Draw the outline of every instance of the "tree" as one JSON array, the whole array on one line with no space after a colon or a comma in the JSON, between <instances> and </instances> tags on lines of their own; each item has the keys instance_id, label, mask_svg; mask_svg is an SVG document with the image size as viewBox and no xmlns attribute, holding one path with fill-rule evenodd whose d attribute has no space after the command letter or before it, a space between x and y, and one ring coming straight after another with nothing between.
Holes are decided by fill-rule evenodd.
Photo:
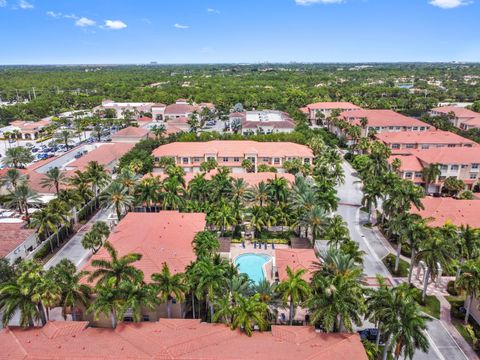
<instances>
[{"instance_id":1,"label":"tree","mask_svg":"<svg viewBox=\"0 0 480 360\"><path fill-rule=\"evenodd\" d=\"M122 215L126 210L132 206L134 202L134 197L128 194L128 188L124 187L120 182L114 181L105 191L101 196L101 200L105 207L112 206L115 210L118 222L122 219Z\"/></svg>"},{"instance_id":2,"label":"tree","mask_svg":"<svg viewBox=\"0 0 480 360\"><path fill-rule=\"evenodd\" d=\"M245 169L247 173L254 172L255 170L255 165L252 160L248 159L244 159L242 162L241 166Z\"/></svg>"},{"instance_id":3,"label":"tree","mask_svg":"<svg viewBox=\"0 0 480 360\"><path fill-rule=\"evenodd\" d=\"M171 274L170 270L167 264L163 262L161 273L154 273L151 277L154 283L155 290L161 302L167 303L167 317L171 319L171 310L172 300L175 299L180 302L184 302L184 295L187 291L187 287L184 280L184 274L180 273L175 274Z\"/></svg>"},{"instance_id":4,"label":"tree","mask_svg":"<svg viewBox=\"0 0 480 360\"><path fill-rule=\"evenodd\" d=\"M164 125L163 124L161 125L154 125L151 129L152 132L157 140L159 139L166 133L166 129Z\"/></svg>"},{"instance_id":5,"label":"tree","mask_svg":"<svg viewBox=\"0 0 480 360\"><path fill-rule=\"evenodd\" d=\"M32 214L31 226L36 229L37 233L47 239L58 230L57 226L62 220L59 214L50 210L52 209L47 207L39 210ZM53 252L53 244L50 240L51 251Z\"/></svg>"},{"instance_id":6,"label":"tree","mask_svg":"<svg viewBox=\"0 0 480 360\"><path fill-rule=\"evenodd\" d=\"M153 206L156 210L160 199L161 193L161 183L158 177L154 176L150 176L142 179L136 186L135 191L135 197L137 205L146 206L147 211L151 211Z\"/></svg>"},{"instance_id":7,"label":"tree","mask_svg":"<svg viewBox=\"0 0 480 360\"><path fill-rule=\"evenodd\" d=\"M60 190L60 186L66 184L67 180L64 174L58 167L54 167L54 168L49 169L45 174L44 178L42 179L40 183L42 187L42 188L46 188L51 189L52 187L54 188L56 193L58 194Z\"/></svg>"},{"instance_id":8,"label":"tree","mask_svg":"<svg viewBox=\"0 0 480 360\"><path fill-rule=\"evenodd\" d=\"M278 177L275 175L274 179L269 179L267 182L267 191L272 202L276 203L277 205L286 201L288 194L288 181L282 177Z\"/></svg>"},{"instance_id":9,"label":"tree","mask_svg":"<svg viewBox=\"0 0 480 360\"><path fill-rule=\"evenodd\" d=\"M422 301L425 301L426 294L429 276L434 280L438 274L438 269L437 264L440 264L444 271L450 269L450 262L454 255L452 244L446 241L439 231L438 229L429 229L427 237L421 245L421 248L416 257L417 261L423 260L427 268L426 271L425 281L422 295Z\"/></svg>"},{"instance_id":10,"label":"tree","mask_svg":"<svg viewBox=\"0 0 480 360\"><path fill-rule=\"evenodd\" d=\"M102 259L94 259L92 262L92 266L97 269L90 274L88 279L90 282L97 281L97 283L109 283L110 279L114 279L114 283L109 284L117 288L121 281L139 282L143 277L142 272L132 265L134 263L138 261L142 258L142 255L137 253L132 253L119 257L118 253L108 241L103 245L110 257L110 261Z\"/></svg>"},{"instance_id":11,"label":"tree","mask_svg":"<svg viewBox=\"0 0 480 360\"><path fill-rule=\"evenodd\" d=\"M90 287L86 284L82 283L80 280L88 275L88 271L78 271L73 263L67 259L62 259L58 264L49 270L49 274L53 281L59 285L61 297L59 303L62 308L62 315L66 321L68 312L71 312L73 320L76 320L76 314L75 309L80 304L86 307L92 292Z\"/></svg>"},{"instance_id":12,"label":"tree","mask_svg":"<svg viewBox=\"0 0 480 360\"><path fill-rule=\"evenodd\" d=\"M20 184L27 180L27 177L21 173L18 169L14 168L11 168L6 171L5 175L1 180L1 185L10 188L14 193L19 184Z\"/></svg>"},{"instance_id":13,"label":"tree","mask_svg":"<svg viewBox=\"0 0 480 360\"><path fill-rule=\"evenodd\" d=\"M95 299L86 311L93 314L95 320L98 320L99 315L103 314L110 317L112 328L116 328L118 321L119 313L121 314L124 309L125 297L115 280L113 277L99 284L95 287Z\"/></svg>"},{"instance_id":14,"label":"tree","mask_svg":"<svg viewBox=\"0 0 480 360\"><path fill-rule=\"evenodd\" d=\"M327 223L327 216L325 211L319 206L314 206L310 211L305 214L304 222L306 226L311 228L312 232L312 243L314 244L318 236L320 236L325 231L325 227Z\"/></svg>"},{"instance_id":15,"label":"tree","mask_svg":"<svg viewBox=\"0 0 480 360\"><path fill-rule=\"evenodd\" d=\"M310 293L310 289L308 284L304 277L306 270L304 269L300 269L293 271L288 265L286 269L287 274L287 278L278 284L276 290L281 297L284 304L289 304L290 311L289 312L289 322L292 326L295 311L296 307L305 301L308 297Z\"/></svg>"},{"instance_id":16,"label":"tree","mask_svg":"<svg viewBox=\"0 0 480 360\"><path fill-rule=\"evenodd\" d=\"M68 130L64 129L66 130L62 130L55 134L56 141L59 143L63 143L68 150L70 144L71 144L74 137L74 135L72 131Z\"/></svg>"},{"instance_id":17,"label":"tree","mask_svg":"<svg viewBox=\"0 0 480 360\"><path fill-rule=\"evenodd\" d=\"M439 164L432 164L422 169L422 178L425 184L425 191L427 194L429 187L429 185L437 181L441 174L441 172Z\"/></svg>"},{"instance_id":18,"label":"tree","mask_svg":"<svg viewBox=\"0 0 480 360\"><path fill-rule=\"evenodd\" d=\"M200 170L203 172L207 173L217 168L218 166L218 161L213 158L208 158L207 161L202 162L200 165Z\"/></svg>"},{"instance_id":19,"label":"tree","mask_svg":"<svg viewBox=\"0 0 480 360\"><path fill-rule=\"evenodd\" d=\"M107 185L110 179L110 177L106 171L103 165L100 165L97 161L89 162L85 170L86 176L92 186L93 193L97 196L100 189Z\"/></svg>"},{"instance_id":20,"label":"tree","mask_svg":"<svg viewBox=\"0 0 480 360\"><path fill-rule=\"evenodd\" d=\"M30 149L22 146L15 147L6 149L5 155L3 159L3 164L6 166L16 168L21 168L32 162L34 159Z\"/></svg>"},{"instance_id":21,"label":"tree","mask_svg":"<svg viewBox=\"0 0 480 360\"><path fill-rule=\"evenodd\" d=\"M246 297L239 295L235 296L235 305L232 311L233 319L231 328L234 329L241 328L248 336L252 336L254 324L258 327L260 331L266 330L268 326L266 319L268 308L267 304L261 301L259 293L250 297Z\"/></svg>"},{"instance_id":22,"label":"tree","mask_svg":"<svg viewBox=\"0 0 480 360\"><path fill-rule=\"evenodd\" d=\"M120 285L120 291L124 299L124 302L121 307L119 315L123 317L126 311L131 310L133 321L138 322L142 321L142 309L145 308L152 310L154 310L159 303L159 299L157 297L156 288L154 284L145 284L142 282L131 283L133 282L122 282Z\"/></svg>"},{"instance_id":23,"label":"tree","mask_svg":"<svg viewBox=\"0 0 480 360\"><path fill-rule=\"evenodd\" d=\"M334 245L337 249L341 244L350 240L349 231L345 221L343 220L342 216L338 215L334 215L333 217L329 218L326 223L326 227L323 235L323 239L328 240L328 246Z\"/></svg>"},{"instance_id":24,"label":"tree","mask_svg":"<svg viewBox=\"0 0 480 360\"><path fill-rule=\"evenodd\" d=\"M463 290L467 293L468 305L466 305L465 324L468 324L470 314L473 300L476 297L480 290L480 260L470 260L463 264L461 268L461 274L456 283L456 286Z\"/></svg>"},{"instance_id":25,"label":"tree","mask_svg":"<svg viewBox=\"0 0 480 360\"><path fill-rule=\"evenodd\" d=\"M465 184L462 180L458 179L455 177L449 177L447 178L446 178L443 184L443 190L444 190L451 195L455 196L461 191L465 189Z\"/></svg>"},{"instance_id":26,"label":"tree","mask_svg":"<svg viewBox=\"0 0 480 360\"><path fill-rule=\"evenodd\" d=\"M208 214L207 219L207 223L214 225L218 230L219 228L222 236L223 236L227 230L236 224L236 217L234 213L234 209L230 205L224 201L222 201Z\"/></svg>"},{"instance_id":27,"label":"tree","mask_svg":"<svg viewBox=\"0 0 480 360\"><path fill-rule=\"evenodd\" d=\"M216 235L209 231L203 231L196 234L192 243L194 251L198 259L209 257L217 253L220 247L220 244Z\"/></svg>"},{"instance_id":28,"label":"tree","mask_svg":"<svg viewBox=\"0 0 480 360\"><path fill-rule=\"evenodd\" d=\"M21 215L24 213L28 223L30 223L30 218L28 208L29 210L29 205L35 204L39 204L39 196L35 191L31 189L28 183L24 182L17 186L13 192L9 192L12 197L11 200L6 204L12 208L17 208Z\"/></svg>"},{"instance_id":29,"label":"tree","mask_svg":"<svg viewBox=\"0 0 480 360\"><path fill-rule=\"evenodd\" d=\"M381 197L383 188L380 182L376 179L368 177L364 181L364 185L362 191L363 195L362 197L361 204L368 210L369 218L369 222L371 223L373 214L376 210L378 206L378 201Z\"/></svg>"}]
</instances>

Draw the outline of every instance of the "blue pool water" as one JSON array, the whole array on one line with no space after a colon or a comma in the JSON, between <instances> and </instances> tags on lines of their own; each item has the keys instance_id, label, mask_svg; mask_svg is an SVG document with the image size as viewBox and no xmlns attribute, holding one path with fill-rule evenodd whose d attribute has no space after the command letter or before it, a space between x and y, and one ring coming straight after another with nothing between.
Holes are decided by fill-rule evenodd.
<instances>
[{"instance_id":1,"label":"blue pool water","mask_svg":"<svg viewBox=\"0 0 480 360\"><path fill-rule=\"evenodd\" d=\"M238 256L234 261L235 265L237 265L240 273L244 273L253 281L257 284L265 278L262 266L270 260L270 256L262 254L244 254Z\"/></svg>"}]
</instances>

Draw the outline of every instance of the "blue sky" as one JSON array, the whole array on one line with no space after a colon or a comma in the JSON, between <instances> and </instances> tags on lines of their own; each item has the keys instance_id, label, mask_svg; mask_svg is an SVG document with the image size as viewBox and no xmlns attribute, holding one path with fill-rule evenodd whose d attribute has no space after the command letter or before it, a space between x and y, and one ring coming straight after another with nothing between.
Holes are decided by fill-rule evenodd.
<instances>
[{"instance_id":1,"label":"blue sky","mask_svg":"<svg viewBox=\"0 0 480 360\"><path fill-rule=\"evenodd\" d=\"M480 61L480 28L477 23L480 16L480 0L164 0L0 0L0 64L147 63L151 61L172 63L304 62L429 61Z\"/></svg>"}]
</instances>

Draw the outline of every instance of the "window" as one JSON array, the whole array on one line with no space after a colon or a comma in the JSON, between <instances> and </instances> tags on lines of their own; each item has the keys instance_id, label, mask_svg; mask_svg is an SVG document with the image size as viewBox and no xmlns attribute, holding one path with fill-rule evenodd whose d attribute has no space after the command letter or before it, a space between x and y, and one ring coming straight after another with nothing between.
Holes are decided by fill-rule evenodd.
<instances>
[{"instance_id":1,"label":"window","mask_svg":"<svg viewBox=\"0 0 480 360\"><path fill-rule=\"evenodd\" d=\"M304 161L305 164L309 164L310 162L310 158L305 158Z\"/></svg>"},{"instance_id":2,"label":"window","mask_svg":"<svg viewBox=\"0 0 480 360\"><path fill-rule=\"evenodd\" d=\"M429 145L427 144L422 144L421 147L423 149L429 149Z\"/></svg>"},{"instance_id":3,"label":"window","mask_svg":"<svg viewBox=\"0 0 480 360\"><path fill-rule=\"evenodd\" d=\"M425 127L420 127L420 130L423 131L425 130Z\"/></svg>"},{"instance_id":4,"label":"window","mask_svg":"<svg viewBox=\"0 0 480 360\"><path fill-rule=\"evenodd\" d=\"M392 149L400 149L400 144L392 144Z\"/></svg>"},{"instance_id":5,"label":"window","mask_svg":"<svg viewBox=\"0 0 480 360\"><path fill-rule=\"evenodd\" d=\"M211 160L209 161L213 161L216 159L213 157L207 157L206 160L208 161Z\"/></svg>"},{"instance_id":6,"label":"window","mask_svg":"<svg viewBox=\"0 0 480 360\"><path fill-rule=\"evenodd\" d=\"M234 162L240 162L240 158L238 157L234 157Z\"/></svg>"},{"instance_id":7,"label":"window","mask_svg":"<svg viewBox=\"0 0 480 360\"><path fill-rule=\"evenodd\" d=\"M193 160L195 162L200 162L200 157L194 157Z\"/></svg>"},{"instance_id":8,"label":"window","mask_svg":"<svg viewBox=\"0 0 480 360\"><path fill-rule=\"evenodd\" d=\"M415 177L418 178L422 178L423 176L422 172L415 172Z\"/></svg>"},{"instance_id":9,"label":"window","mask_svg":"<svg viewBox=\"0 0 480 360\"><path fill-rule=\"evenodd\" d=\"M263 157L262 160L264 162L269 162L269 158L267 157Z\"/></svg>"},{"instance_id":10,"label":"window","mask_svg":"<svg viewBox=\"0 0 480 360\"><path fill-rule=\"evenodd\" d=\"M227 157L223 157L223 162L228 162L229 160L229 158Z\"/></svg>"},{"instance_id":11,"label":"window","mask_svg":"<svg viewBox=\"0 0 480 360\"><path fill-rule=\"evenodd\" d=\"M149 316L150 315L142 315L142 321L146 322L150 321Z\"/></svg>"},{"instance_id":12,"label":"window","mask_svg":"<svg viewBox=\"0 0 480 360\"><path fill-rule=\"evenodd\" d=\"M412 178L412 174L413 176L412 172L406 172L405 174L405 178Z\"/></svg>"},{"instance_id":13,"label":"window","mask_svg":"<svg viewBox=\"0 0 480 360\"><path fill-rule=\"evenodd\" d=\"M406 144L406 148L411 149L415 148L414 147L414 144Z\"/></svg>"},{"instance_id":14,"label":"window","mask_svg":"<svg viewBox=\"0 0 480 360\"><path fill-rule=\"evenodd\" d=\"M455 147L457 145L453 144L448 144L448 147L451 148Z\"/></svg>"},{"instance_id":15,"label":"window","mask_svg":"<svg viewBox=\"0 0 480 360\"><path fill-rule=\"evenodd\" d=\"M184 164L188 164L189 160L188 157L183 157L182 160L183 165Z\"/></svg>"},{"instance_id":16,"label":"window","mask_svg":"<svg viewBox=\"0 0 480 360\"><path fill-rule=\"evenodd\" d=\"M418 131L418 127L413 127L413 131Z\"/></svg>"},{"instance_id":17,"label":"window","mask_svg":"<svg viewBox=\"0 0 480 360\"><path fill-rule=\"evenodd\" d=\"M280 158L274 158L274 164L278 164L276 165L280 164Z\"/></svg>"},{"instance_id":18,"label":"window","mask_svg":"<svg viewBox=\"0 0 480 360\"><path fill-rule=\"evenodd\" d=\"M448 165L441 165L440 169L443 171L449 170L448 169Z\"/></svg>"},{"instance_id":19,"label":"window","mask_svg":"<svg viewBox=\"0 0 480 360\"><path fill-rule=\"evenodd\" d=\"M450 169L454 171L458 170L459 169L459 165L451 165Z\"/></svg>"},{"instance_id":20,"label":"window","mask_svg":"<svg viewBox=\"0 0 480 360\"><path fill-rule=\"evenodd\" d=\"M474 180L477 179L477 173L470 173L470 179Z\"/></svg>"},{"instance_id":21,"label":"window","mask_svg":"<svg viewBox=\"0 0 480 360\"><path fill-rule=\"evenodd\" d=\"M479 168L479 164L474 164L476 163L472 164L471 168L474 169L478 169Z\"/></svg>"}]
</instances>

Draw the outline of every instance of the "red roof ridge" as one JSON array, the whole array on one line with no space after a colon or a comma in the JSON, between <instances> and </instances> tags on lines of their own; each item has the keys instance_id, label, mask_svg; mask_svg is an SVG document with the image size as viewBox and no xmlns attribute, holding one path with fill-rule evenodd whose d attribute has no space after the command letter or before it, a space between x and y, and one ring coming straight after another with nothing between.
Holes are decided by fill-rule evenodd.
<instances>
[{"instance_id":1,"label":"red roof ridge","mask_svg":"<svg viewBox=\"0 0 480 360\"><path fill-rule=\"evenodd\" d=\"M327 351L331 351L332 346L338 347L337 346L342 343L347 342L353 337L357 336L358 337L359 335L355 333L339 333L338 335L344 336L344 338L334 344L331 344L327 343L328 345L323 348L318 352L313 354L309 357L304 360L310 360L319 359L319 355L326 352Z\"/></svg>"},{"instance_id":2,"label":"red roof ridge","mask_svg":"<svg viewBox=\"0 0 480 360\"><path fill-rule=\"evenodd\" d=\"M13 331L8 327L6 327L5 332L11 336L16 344L18 345L18 349L24 354L24 359L28 356L28 352L27 351L23 346ZM2 352L4 351L3 349Z\"/></svg>"},{"instance_id":3,"label":"red roof ridge","mask_svg":"<svg viewBox=\"0 0 480 360\"><path fill-rule=\"evenodd\" d=\"M89 325L87 321L64 322L50 321L42 328L42 333L50 339L54 339L63 336L73 335L82 331Z\"/></svg>"}]
</instances>

